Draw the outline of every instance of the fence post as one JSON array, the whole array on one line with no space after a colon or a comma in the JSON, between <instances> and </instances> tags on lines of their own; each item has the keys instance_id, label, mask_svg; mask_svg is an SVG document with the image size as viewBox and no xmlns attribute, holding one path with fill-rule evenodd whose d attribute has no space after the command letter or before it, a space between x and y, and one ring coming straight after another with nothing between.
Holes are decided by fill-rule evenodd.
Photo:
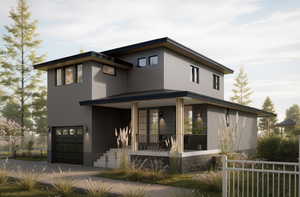
<instances>
[{"instance_id":1,"label":"fence post","mask_svg":"<svg viewBox=\"0 0 300 197\"><path fill-rule=\"evenodd\" d=\"M299 181L298 185L299 183L298 192L298 197L300 197L300 135L298 135L299 150L298 155L298 164L299 162L298 169L298 183Z\"/></svg>"},{"instance_id":2,"label":"fence post","mask_svg":"<svg viewBox=\"0 0 300 197\"><path fill-rule=\"evenodd\" d=\"M222 157L222 172L223 176L222 187L222 197L227 197L227 188L228 184L227 173L227 157L228 156L224 155Z\"/></svg>"}]
</instances>

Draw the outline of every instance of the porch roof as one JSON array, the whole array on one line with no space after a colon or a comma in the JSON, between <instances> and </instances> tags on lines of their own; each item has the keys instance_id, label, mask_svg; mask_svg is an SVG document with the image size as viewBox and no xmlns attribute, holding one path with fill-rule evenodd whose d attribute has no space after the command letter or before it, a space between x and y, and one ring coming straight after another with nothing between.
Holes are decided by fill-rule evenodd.
<instances>
[{"instance_id":1,"label":"porch roof","mask_svg":"<svg viewBox=\"0 0 300 197\"><path fill-rule=\"evenodd\" d=\"M127 93L116 95L111 96L99 99L79 101L80 105L90 105L107 106L112 107L111 103L112 104L129 103L140 101L146 101L164 99L174 99L179 97L184 98L191 100L192 99L194 103L200 102L203 104L208 104L237 110L252 113L262 117L272 116L276 116L276 114L264 111L256 108L238 104L224 100L203 95L188 91L173 90L169 90L163 89L165 90L158 90L138 92Z\"/></svg>"}]
</instances>

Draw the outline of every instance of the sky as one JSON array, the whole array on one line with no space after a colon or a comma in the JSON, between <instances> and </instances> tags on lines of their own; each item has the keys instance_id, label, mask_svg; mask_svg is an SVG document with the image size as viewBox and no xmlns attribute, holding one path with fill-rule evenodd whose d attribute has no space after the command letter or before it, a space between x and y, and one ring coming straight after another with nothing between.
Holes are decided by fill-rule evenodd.
<instances>
[{"instance_id":1,"label":"sky","mask_svg":"<svg viewBox=\"0 0 300 197\"><path fill-rule=\"evenodd\" d=\"M293 104L300 104L300 0L294 0L151 0L37 0L28 0L32 14L32 18L38 20L39 39L44 40L38 52L47 55L47 61L70 55L77 54L81 49L85 51L100 51L135 43L163 37L169 37L234 70L235 74L225 75L225 99L229 100L232 93L234 79L242 66L247 71L250 86L254 92L252 96L252 106L261 108L266 97L270 96L274 104L279 121L285 118L285 110ZM0 0L0 35L6 34L4 26L12 22L8 17L8 11L16 5L16 0ZM0 41L0 48L4 43Z\"/></svg>"}]
</instances>

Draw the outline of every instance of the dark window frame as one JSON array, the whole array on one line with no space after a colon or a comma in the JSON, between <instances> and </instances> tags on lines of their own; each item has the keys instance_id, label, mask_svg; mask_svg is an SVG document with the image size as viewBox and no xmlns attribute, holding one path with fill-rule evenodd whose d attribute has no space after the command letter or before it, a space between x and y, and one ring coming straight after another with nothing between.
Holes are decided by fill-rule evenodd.
<instances>
[{"instance_id":1,"label":"dark window frame","mask_svg":"<svg viewBox=\"0 0 300 197\"><path fill-rule=\"evenodd\" d=\"M191 71L191 76L192 74L191 81L191 82L199 84L199 80L200 82L199 78L200 78L199 74L199 70L200 70L198 66L190 65ZM196 79L195 78L196 75ZM196 71L196 74L195 73Z\"/></svg>"},{"instance_id":2,"label":"dark window frame","mask_svg":"<svg viewBox=\"0 0 300 197\"><path fill-rule=\"evenodd\" d=\"M75 70L76 74L76 83L83 83L83 64L77 64L75 67L77 68L75 69L76 71ZM81 75L82 73L81 80L82 81L78 81L78 67L81 66L81 70L82 72Z\"/></svg>"},{"instance_id":3,"label":"dark window frame","mask_svg":"<svg viewBox=\"0 0 300 197\"><path fill-rule=\"evenodd\" d=\"M58 68L56 68L55 71L55 86L59 87L64 85L64 68L62 67ZM58 84L57 81L58 83L57 79L58 81L57 75L57 71L60 70L61 70L61 83L59 86Z\"/></svg>"},{"instance_id":4,"label":"dark window frame","mask_svg":"<svg viewBox=\"0 0 300 197\"><path fill-rule=\"evenodd\" d=\"M137 58L137 67L142 68L146 67L147 65L147 58L145 57L141 57ZM141 59L145 59L145 66L140 66L139 62Z\"/></svg>"},{"instance_id":5,"label":"dark window frame","mask_svg":"<svg viewBox=\"0 0 300 197\"><path fill-rule=\"evenodd\" d=\"M116 76L117 74L117 70L115 66L107 65L102 65L102 68L101 69L103 74L105 74L111 76ZM106 67L104 66L113 68L114 72L114 74L108 73L104 71L104 67Z\"/></svg>"},{"instance_id":6,"label":"dark window frame","mask_svg":"<svg viewBox=\"0 0 300 197\"><path fill-rule=\"evenodd\" d=\"M83 83L83 64L71 64L73 65L62 66L64 67L55 68L55 80L54 82L56 87L59 87L67 85L68 87L68 85L79 84ZM72 67L73 73L73 82L69 84L66 84L66 76L65 78L66 73L66 69L70 67ZM78 82L78 65L82 65L82 81L80 82ZM61 69L61 85L57 85L57 70L58 70Z\"/></svg>"},{"instance_id":7,"label":"dark window frame","mask_svg":"<svg viewBox=\"0 0 300 197\"><path fill-rule=\"evenodd\" d=\"M216 74L213 74L213 89L218 90L220 90L220 76Z\"/></svg>"},{"instance_id":8,"label":"dark window frame","mask_svg":"<svg viewBox=\"0 0 300 197\"><path fill-rule=\"evenodd\" d=\"M71 85L77 83L76 75L77 73L76 74L77 66L75 65L67 65L69 66L65 66L64 69L64 85ZM73 78L72 76L73 80L72 83L67 84L66 81L66 69L68 68L72 68Z\"/></svg>"},{"instance_id":9,"label":"dark window frame","mask_svg":"<svg viewBox=\"0 0 300 197\"><path fill-rule=\"evenodd\" d=\"M159 60L158 57L159 59L158 55L151 55L153 56L149 56L148 59L148 64L151 66L158 65L159 64ZM151 63L150 59L154 57L157 57L157 63L155 64L151 64Z\"/></svg>"}]
</instances>

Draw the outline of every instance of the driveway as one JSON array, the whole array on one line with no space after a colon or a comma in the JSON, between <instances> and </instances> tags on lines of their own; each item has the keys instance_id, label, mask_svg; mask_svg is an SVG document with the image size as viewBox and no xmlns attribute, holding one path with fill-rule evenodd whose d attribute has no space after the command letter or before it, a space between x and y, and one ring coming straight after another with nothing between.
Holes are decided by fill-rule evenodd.
<instances>
[{"instance_id":1,"label":"driveway","mask_svg":"<svg viewBox=\"0 0 300 197\"><path fill-rule=\"evenodd\" d=\"M116 180L108 179L107 178L95 177L94 175L98 174L103 169L99 168L87 167L78 165L62 164L51 164L44 161L23 161L10 159L8 160L7 169L11 171L12 176L18 176L18 171L33 171L42 174L40 181L46 183L53 183L57 179L62 177L72 179L74 182L76 187L86 189L86 180L90 179L100 184L104 184L110 187L112 193L120 194L125 193L131 190L141 189L142 188L146 191L147 197L173 197L183 193L188 193L192 191L190 190L168 186L159 185L153 184L148 184L132 182ZM6 160L0 160L1 168ZM60 173L61 170L64 173Z\"/></svg>"}]
</instances>

